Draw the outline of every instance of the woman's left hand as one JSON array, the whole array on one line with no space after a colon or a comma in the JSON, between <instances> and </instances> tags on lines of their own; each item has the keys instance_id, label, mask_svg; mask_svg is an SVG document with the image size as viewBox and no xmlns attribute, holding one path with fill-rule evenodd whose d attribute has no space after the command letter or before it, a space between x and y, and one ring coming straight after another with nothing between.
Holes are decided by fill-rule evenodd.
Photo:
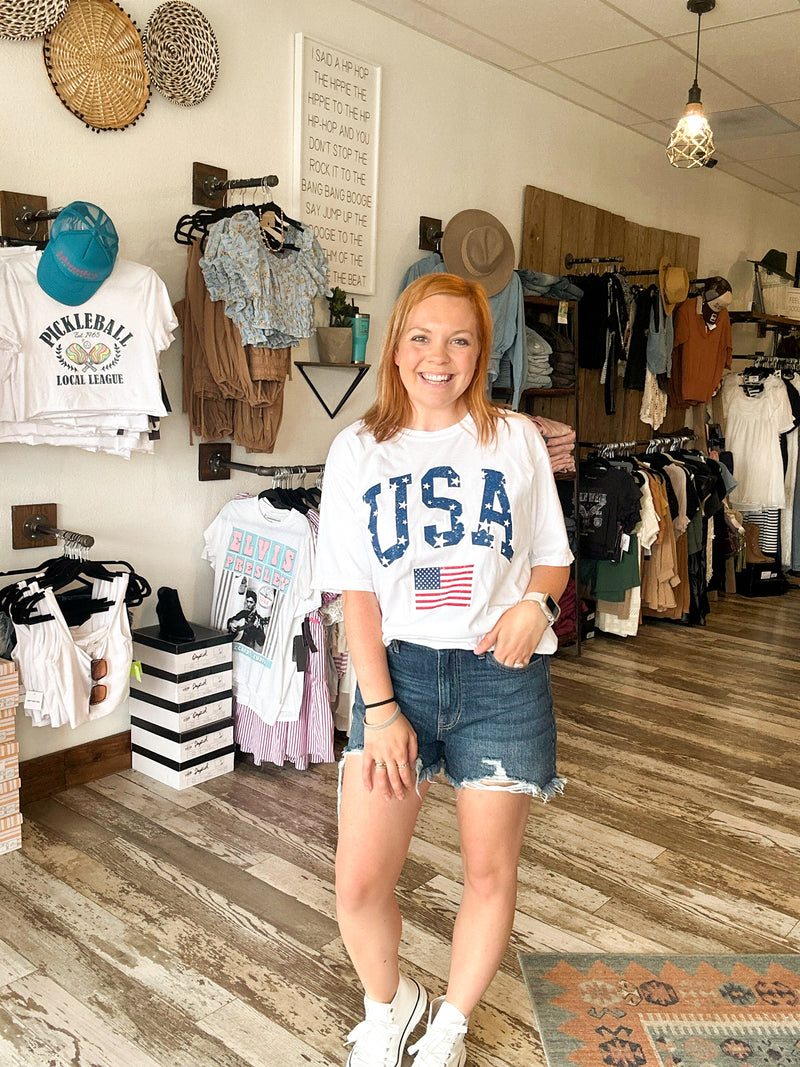
<instances>
[{"instance_id":1,"label":"woman's left hand","mask_svg":"<svg viewBox=\"0 0 800 1067\"><path fill-rule=\"evenodd\" d=\"M496 660L508 667L518 667L527 666L547 627L547 621L538 604L530 601L522 601L507 610L502 614L493 628L479 641L474 650L476 656L492 650Z\"/></svg>"}]
</instances>

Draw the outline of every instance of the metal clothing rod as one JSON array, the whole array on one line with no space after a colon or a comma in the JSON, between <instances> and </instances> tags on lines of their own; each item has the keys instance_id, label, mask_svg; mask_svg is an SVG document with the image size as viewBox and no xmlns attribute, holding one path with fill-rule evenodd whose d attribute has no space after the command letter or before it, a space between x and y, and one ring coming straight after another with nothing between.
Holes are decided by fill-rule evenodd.
<instances>
[{"instance_id":1,"label":"metal clothing rod","mask_svg":"<svg viewBox=\"0 0 800 1067\"><path fill-rule=\"evenodd\" d=\"M639 447L647 447L652 450L667 445L674 445L695 439L696 435L687 429L669 434L661 435L645 440L639 440L624 442L578 442L579 447L592 449L605 453L629 450Z\"/></svg>"},{"instance_id":2,"label":"metal clothing rod","mask_svg":"<svg viewBox=\"0 0 800 1067\"><path fill-rule=\"evenodd\" d=\"M660 272L659 268L638 270L630 269L623 269L618 272L627 276L630 275L658 275Z\"/></svg>"},{"instance_id":3,"label":"metal clothing rod","mask_svg":"<svg viewBox=\"0 0 800 1067\"><path fill-rule=\"evenodd\" d=\"M23 533L33 541L40 536L54 536L61 539L67 547L91 548L94 544L94 538L90 535L62 529L51 526L40 516L32 516L23 523Z\"/></svg>"},{"instance_id":4,"label":"metal clothing rod","mask_svg":"<svg viewBox=\"0 0 800 1067\"><path fill-rule=\"evenodd\" d=\"M29 235L34 233L39 222L53 220L59 215L63 208L45 209L34 211L29 207L22 206L13 219L18 230Z\"/></svg>"},{"instance_id":5,"label":"metal clothing rod","mask_svg":"<svg viewBox=\"0 0 800 1067\"><path fill-rule=\"evenodd\" d=\"M211 196L230 189L258 187L269 188L279 185L279 179L275 174L254 178L220 180L216 175L208 175L204 181L204 190L207 196Z\"/></svg>"},{"instance_id":6,"label":"metal clothing rod","mask_svg":"<svg viewBox=\"0 0 800 1067\"><path fill-rule=\"evenodd\" d=\"M253 473L263 477L275 477L275 476L312 473L324 471L324 464L306 465L294 465L264 466L241 463L227 459L220 453L213 453L208 460L208 464L212 471L217 472L224 469L228 469Z\"/></svg>"},{"instance_id":7,"label":"metal clothing rod","mask_svg":"<svg viewBox=\"0 0 800 1067\"><path fill-rule=\"evenodd\" d=\"M572 266L577 264L600 263L620 263L624 262L624 256L588 257L577 258L568 253L564 259L565 267L569 270Z\"/></svg>"}]
</instances>

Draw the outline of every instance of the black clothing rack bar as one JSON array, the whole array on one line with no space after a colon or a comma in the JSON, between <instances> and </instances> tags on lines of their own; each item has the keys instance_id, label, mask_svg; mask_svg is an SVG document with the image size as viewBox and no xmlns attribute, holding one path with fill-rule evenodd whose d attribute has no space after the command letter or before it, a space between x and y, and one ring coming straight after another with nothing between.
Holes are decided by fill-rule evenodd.
<instances>
[{"instance_id":1,"label":"black clothing rack bar","mask_svg":"<svg viewBox=\"0 0 800 1067\"><path fill-rule=\"evenodd\" d=\"M275 174L254 178L221 180L213 175L209 175L204 182L204 189L207 195L212 196L224 191L232 189L260 187L271 188L279 185L279 179Z\"/></svg>"},{"instance_id":2,"label":"black clothing rack bar","mask_svg":"<svg viewBox=\"0 0 800 1067\"><path fill-rule=\"evenodd\" d=\"M651 275L658 275L660 272L659 268L638 270L634 269L623 269L618 272L624 275L638 276Z\"/></svg>"},{"instance_id":3,"label":"black clothing rack bar","mask_svg":"<svg viewBox=\"0 0 800 1067\"><path fill-rule=\"evenodd\" d=\"M623 442L578 442L578 447L591 449L603 453L628 451L640 447L647 447L654 451L664 446L675 446L695 439L695 433L687 428L667 434L655 436L649 439Z\"/></svg>"},{"instance_id":4,"label":"black clothing rack bar","mask_svg":"<svg viewBox=\"0 0 800 1067\"><path fill-rule=\"evenodd\" d=\"M254 474L261 478L275 478L293 475L317 474L325 470L325 463L283 463L272 466L263 466L253 463L241 463L230 459L230 444L216 445L201 445L198 455L198 473L200 481L211 481L215 476L229 477L221 473L228 471L243 471L247 474Z\"/></svg>"},{"instance_id":5,"label":"black clothing rack bar","mask_svg":"<svg viewBox=\"0 0 800 1067\"><path fill-rule=\"evenodd\" d=\"M20 232L31 235L35 233L37 224L42 221L47 221L54 220L64 208L44 209L33 211L30 208L24 207L14 216L14 222L16 227Z\"/></svg>"},{"instance_id":6,"label":"black clothing rack bar","mask_svg":"<svg viewBox=\"0 0 800 1067\"><path fill-rule=\"evenodd\" d=\"M576 258L567 252L564 259L565 266L568 271L574 265L580 264L601 263L621 263L625 260L623 256L591 257Z\"/></svg>"},{"instance_id":7,"label":"black clothing rack bar","mask_svg":"<svg viewBox=\"0 0 800 1067\"><path fill-rule=\"evenodd\" d=\"M23 526L23 531L28 538L35 540L39 537L58 537L64 542L65 548L75 547L88 549L94 545L94 539L91 535L79 533L51 526L40 516L33 516L26 520Z\"/></svg>"}]
</instances>

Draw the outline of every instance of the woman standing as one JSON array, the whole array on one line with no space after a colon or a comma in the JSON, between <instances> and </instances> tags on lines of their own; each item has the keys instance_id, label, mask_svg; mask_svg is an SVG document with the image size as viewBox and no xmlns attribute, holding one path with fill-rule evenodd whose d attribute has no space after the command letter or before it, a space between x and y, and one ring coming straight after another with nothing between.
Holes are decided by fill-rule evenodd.
<instances>
[{"instance_id":1,"label":"woman standing","mask_svg":"<svg viewBox=\"0 0 800 1067\"><path fill-rule=\"evenodd\" d=\"M468 1017L496 973L509 940L515 911L518 858L532 795L545 800L564 786L555 769L555 729L549 679L549 656L558 644L551 628L572 559L544 442L530 419L492 406L485 393L493 321L483 288L449 273L420 277L400 295L389 321L378 374L377 400L361 421L339 433L326 461L315 586L342 591L347 638L358 683L349 742L341 764L339 837L336 864L337 916L343 940L365 992L365 1018L349 1035L348 1067L399 1067L408 1038L425 1011L427 995L417 981L398 972L401 917L394 892L430 780L441 770L454 787L464 873L463 895L455 924L447 993L431 1003L426 1034L411 1048L417 1067L463 1067Z\"/></svg>"}]
</instances>

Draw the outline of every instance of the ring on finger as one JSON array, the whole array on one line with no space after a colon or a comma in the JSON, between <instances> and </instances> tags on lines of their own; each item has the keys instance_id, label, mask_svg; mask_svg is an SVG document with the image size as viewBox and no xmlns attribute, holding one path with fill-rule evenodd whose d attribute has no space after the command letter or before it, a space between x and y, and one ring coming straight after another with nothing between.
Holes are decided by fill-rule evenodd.
<instances>
[{"instance_id":1,"label":"ring on finger","mask_svg":"<svg viewBox=\"0 0 800 1067\"><path fill-rule=\"evenodd\" d=\"M377 768L381 768L385 769L386 767L386 763L384 762L380 762L376 761L375 763L375 767Z\"/></svg>"},{"instance_id":2,"label":"ring on finger","mask_svg":"<svg viewBox=\"0 0 800 1067\"><path fill-rule=\"evenodd\" d=\"M525 667L527 664L524 662L517 662L513 664L513 667L518 669L521 668Z\"/></svg>"},{"instance_id":3,"label":"ring on finger","mask_svg":"<svg viewBox=\"0 0 800 1067\"><path fill-rule=\"evenodd\" d=\"M408 762L401 762L403 763L398 763L397 765L399 769L403 769L408 767Z\"/></svg>"}]
</instances>

